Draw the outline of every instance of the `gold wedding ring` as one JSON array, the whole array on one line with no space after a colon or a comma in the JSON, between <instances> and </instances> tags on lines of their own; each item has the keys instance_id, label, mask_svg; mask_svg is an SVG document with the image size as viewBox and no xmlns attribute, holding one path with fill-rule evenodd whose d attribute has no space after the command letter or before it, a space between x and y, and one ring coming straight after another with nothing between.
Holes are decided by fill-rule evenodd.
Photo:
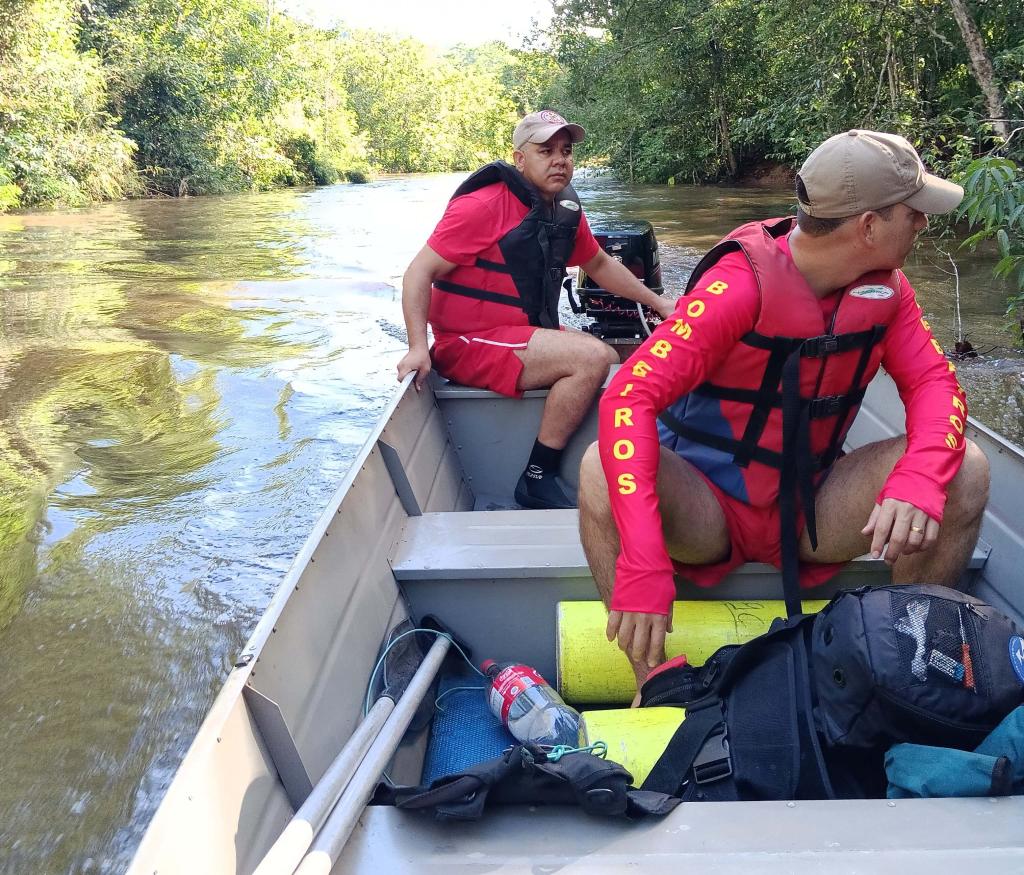
<instances>
[{"instance_id":1,"label":"gold wedding ring","mask_svg":"<svg viewBox=\"0 0 1024 875\"><path fill-rule=\"evenodd\" d=\"M923 528L913 525L910 527L911 531L919 533L923 532Z\"/></svg>"}]
</instances>

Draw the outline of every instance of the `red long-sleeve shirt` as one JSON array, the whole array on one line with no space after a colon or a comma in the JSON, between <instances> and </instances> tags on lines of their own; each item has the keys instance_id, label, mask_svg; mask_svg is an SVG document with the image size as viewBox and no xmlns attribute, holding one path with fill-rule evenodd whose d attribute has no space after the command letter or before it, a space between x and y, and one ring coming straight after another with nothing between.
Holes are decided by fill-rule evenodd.
<instances>
[{"instance_id":1,"label":"red long-sleeve shirt","mask_svg":"<svg viewBox=\"0 0 1024 875\"><path fill-rule=\"evenodd\" d=\"M614 610L668 613L675 593L673 566L664 541L655 487L660 449L656 418L663 409L708 379L744 334L754 329L761 302L753 272L742 253L729 253L705 273L692 293L680 299L675 315L687 319L692 328L687 344L674 343L669 357L660 359L650 353L659 340L671 340L675 316L664 322L615 375L601 399L599 417L599 447L621 545L611 606ZM912 503L934 519L941 522L947 487L962 462L967 414L965 396L949 363L925 322L909 282L900 271L899 308L884 337L881 364L894 379L906 409L907 450L888 477L877 500L889 497ZM615 420L623 392L628 393L631 414L629 423ZM618 458L613 447L626 436L634 448L628 460ZM831 295L820 302L827 317L837 307L839 295ZM780 238L778 244L789 255L788 239ZM721 294L722 284L727 284L729 294ZM687 315L700 310L699 320ZM697 298L704 306L692 305Z\"/></svg>"}]
</instances>

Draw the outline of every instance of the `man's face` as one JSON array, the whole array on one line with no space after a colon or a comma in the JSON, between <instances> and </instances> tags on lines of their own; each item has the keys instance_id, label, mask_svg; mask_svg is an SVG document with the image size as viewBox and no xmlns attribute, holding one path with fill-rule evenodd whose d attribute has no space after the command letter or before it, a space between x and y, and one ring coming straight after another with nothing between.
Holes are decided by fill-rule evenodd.
<instances>
[{"instance_id":1,"label":"man's face","mask_svg":"<svg viewBox=\"0 0 1024 875\"><path fill-rule=\"evenodd\" d=\"M537 188L546 199L550 200L568 184L573 174L573 146L569 133L563 129L542 144L526 143L523 148L513 153L516 168Z\"/></svg>"},{"instance_id":2,"label":"man's face","mask_svg":"<svg viewBox=\"0 0 1024 875\"><path fill-rule=\"evenodd\" d=\"M883 269L901 268L913 247L918 234L928 227L928 219L926 215L902 203L897 203L888 220L882 219L880 227L882 246L879 253L886 263L878 266Z\"/></svg>"}]
</instances>

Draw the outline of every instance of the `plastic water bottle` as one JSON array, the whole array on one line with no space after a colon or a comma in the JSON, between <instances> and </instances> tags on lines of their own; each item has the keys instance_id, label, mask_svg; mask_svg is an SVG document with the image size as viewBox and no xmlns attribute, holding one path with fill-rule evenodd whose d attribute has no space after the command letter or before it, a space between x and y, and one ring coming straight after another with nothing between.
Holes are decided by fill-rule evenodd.
<instances>
[{"instance_id":1,"label":"plastic water bottle","mask_svg":"<svg viewBox=\"0 0 1024 875\"><path fill-rule=\"evenodd\" d=\"M515 738L521 742L552 746L559 745L578 746L580 714L565 703L559 695L534 668L520 664L499 665L492 660L486 660L480 667L492 683L487 692L490 709L504 724Z\"/></svg>"}]
</instances>

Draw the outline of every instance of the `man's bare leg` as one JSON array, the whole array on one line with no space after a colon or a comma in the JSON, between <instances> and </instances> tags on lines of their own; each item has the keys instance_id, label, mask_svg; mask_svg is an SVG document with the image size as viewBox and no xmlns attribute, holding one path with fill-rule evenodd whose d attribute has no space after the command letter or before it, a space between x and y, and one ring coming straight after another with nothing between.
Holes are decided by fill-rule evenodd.
<instances>
[{"instance_id":1,"label":"man's bare leg","mask_svg":"<svg viewBox=\"0 0 1024 875\"><path fill-rule=\"evenodd\" d=\"M518 381L522 390L551 387L544 406L538 438L541 443L554 449L563 449L592 406L608 373L610 365L618 362L618 355L610 346L585 332L539 329L532 336L526 349L516 353L525 365Z\"/></svg>"},{"instance_id":2,"label":"man's bare leg","mask_svg":"<svg viewBox=\"0 0 1024 875\"><path fill-rule=\"evenodd\" d=\"M905 452L906 438L899 437L861 447L838 461L816 496L816 518L819 547L812 553L806 531L801 534L800 557L809 562L846 562L870 551L871 537L860 534L874 507L876 497L892 469ZM962 465L949 487L947 501L937 540L933 546L921 552L899 556L893 568L893 583L938 583L956 587L976 544L989 487L989 466L983 452L968 440Z\"/></svg>"},{"instance_id":3,"label":"man's bare leg","mask_svg":"<svg viewBox=\"0 0 1024 875\"><path fill-rule=\"evenodd\" d=\"M664 534L670 555L681 561L692 564L709 564L727 559L730 546L724 513L705 482L691 465L672 452L662 447L657 480L657 490ZM607 484L595 442L586 451L581 464L579 497L581 541L599 593L606 606L610 606L615 577L615 566L620 550L619 534L611 511ZM640 687L650 670L646 660L627 654Z\"/></svg>"}]
</instances>

